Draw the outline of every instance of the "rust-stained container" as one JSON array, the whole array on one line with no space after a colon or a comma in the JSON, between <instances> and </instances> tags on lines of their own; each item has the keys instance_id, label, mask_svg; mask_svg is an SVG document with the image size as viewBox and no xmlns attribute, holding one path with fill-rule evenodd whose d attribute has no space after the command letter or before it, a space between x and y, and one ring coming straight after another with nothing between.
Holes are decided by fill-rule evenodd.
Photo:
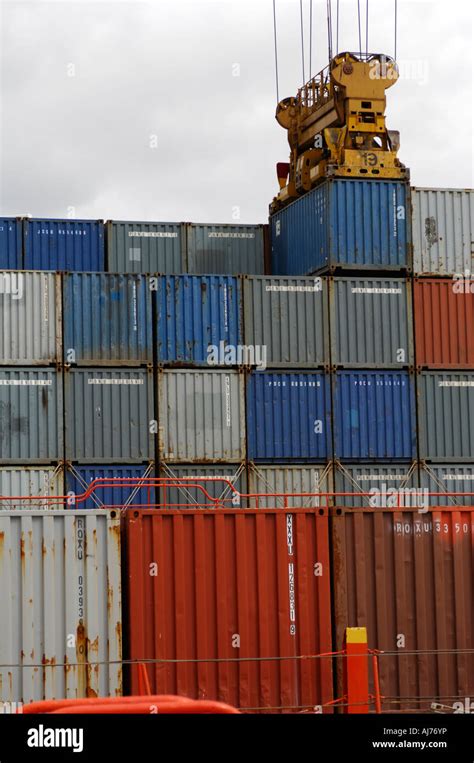
<instances>
[{"instance_id":1,"label":"rust-stained container","mask_svg":"<svg viewBox=\"0 0 474 763\"><path fill-rule=\"evenodd\" d=\"M474 696L474 584L473 577L474 509L453 510L431 509L423 514L416 510L370 509L336 509L331 521L335 635L337 648L341 648L345 627L367 626L369 647L387 652L379 657L382 711L399 711L431 712L431 702L452 706L455 701ZM338 671L337 697L342 694L341 664Z\"/></svg>"},{"instance_id":2,"label":"rust-stained container","mask_svg":"<svg viewBox=\"0 0 474 763\"><path fill-rule=\"evenodd\" d=\"M427 279L414 279L414 311L416 354L416 362L419 367L436 368L474 368L474 282L467 279Z\"/></svg>"},{"instance_id":3,"label":"rust-stained container","mask_svg":"<svg viewBox=\"0 0 474 763\"><path fill-rule=\"evenodd\" d=\"M192 698L220 700L244 710L283 712L311 711L315 706L327 706L333 696L331 658L294 659L299 656L331 652L331 623L328 524L327 512L322 509L294 509L289 513L279 510L228 509L203 511L190 508L186 510L131 510L125 518L127 533L129 627L129 659L150 661L148 671L152 693L181 695ZM138 694L138 670L131 668L131 694Z\"/></svg>"},{"instance_id":4,"label":"rust-stained container","mask_svg":"<svg viewBox=\"0 0 474 763\"><path fill-rule=\"evenodd\" d=\"M25 703L44 699L74 698L122 695L122 636L120 516L116 511L47 510L0 511L0 701Z\"/></svg>"}]
</instances>

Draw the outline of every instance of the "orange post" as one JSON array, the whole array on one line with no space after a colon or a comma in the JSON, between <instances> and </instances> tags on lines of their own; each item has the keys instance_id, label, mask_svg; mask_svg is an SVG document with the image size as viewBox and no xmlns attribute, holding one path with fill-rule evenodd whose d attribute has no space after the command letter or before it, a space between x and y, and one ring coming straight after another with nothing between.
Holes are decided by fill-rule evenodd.
<instances>
[{"instance_id":1,"label":"orange post","mask_svg":"<svg viewBox=\"0 0 474 763\"><path fill-rule=\"evenodd\" d=\"M367 632L365 627L359 628L346 628L344 645L346 654L344 661L344 691L347 701L344 713L351 714L367 714L369 710L369 675L368 666L369 654L367 640Z\"/></svg>"},{"instance_id":2,"label":"orange post","mask_svg":"<svg viewBox=\"0 0 474 763\"><path fill-rule=\"evenodd\" d=\"M382 706L380 688L379 670L378 655L375 653L372 654L373 666L374 692L375 692L375 709L378 714L382 713Z\"/></svg>"}]
</instances>

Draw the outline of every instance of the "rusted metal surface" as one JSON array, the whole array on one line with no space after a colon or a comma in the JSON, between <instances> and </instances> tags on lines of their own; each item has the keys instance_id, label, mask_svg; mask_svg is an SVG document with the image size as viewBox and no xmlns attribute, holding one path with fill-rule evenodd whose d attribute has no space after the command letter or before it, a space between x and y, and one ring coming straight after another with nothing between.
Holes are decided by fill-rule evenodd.
<instances>
[{"instance_id":1,"label":"rusted metal surface","mask_svg":"<svg viewBox=\"0 0 474 763\"><path fill-rule=\"evenodd\" d=\"M331 652L331 625L328 526L327 512L320 509L295 509L289 513L279 510L235 510L203 511L190 508L186 510L132 510L126 514L130 659L149 660L148 669L152 692L223 701L242 709L297 711L328 703L333 697L331 658L291 659L303 655L315 655ZM131 694L137 693L139 677L137 667L131 669Z\"/></svg>"},{"instance_id":2,"label":"rusted metal surface","mask_svg":"<svg viewBox=\"0 0 474 763\"><path fill-rule=\"evenodd\" d=\"M417 366L433 368L474 368L474 281L467 280L457 281L450 279L414 279L414 307L416 354Z\"/></svg>"},{"instance_id":3,"label":"rusted metal surface","mask_svg":"<svg viewBox=\"0 0 474 763\"><path fill-rule=\"evenodd\" d=\"M48 512L27 509L20 511L1 511L0 519L0 701L25 703L45 699L120 695L122 691L122 639L120 559L121 547L119 513L105 510L81 512L77 510Z\"/></svg>"},{"instance_id":4,"label":"rusted metal surface","mask_svg":"<svg viewBox=\"0 0 474 763\"><path fill-rule=\"evenodd\" d=\"M336 644L341 645L346 626L367 626L369 647L391 653L379 656L382 705L384 711L417 709L428 712L435 701L451 706L454 702L474 695L474 597L473 573L474 510L431 509L424 513L413 510L376 510L353 508L349 510L336 509L330 520L331 527L334 610ZM338 697L342 677L338 672ZM409 653L420 650L416 656Z\"/></svg>"}]
</instances>

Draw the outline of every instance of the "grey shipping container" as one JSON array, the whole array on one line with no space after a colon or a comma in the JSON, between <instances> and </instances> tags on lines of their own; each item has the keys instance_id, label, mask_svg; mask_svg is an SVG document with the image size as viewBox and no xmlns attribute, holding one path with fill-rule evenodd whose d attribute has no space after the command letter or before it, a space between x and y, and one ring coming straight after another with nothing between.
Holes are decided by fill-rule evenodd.
<instances>
[{"instance_id":1,"label":"grey shipping container","mask_svg":"<svg viewBox=\"0 0 474 763\"><path fill-rule=\"evenodd\" d=\"M331 361L334 366L369 368L400 368L413 365L414 361L411 285L407 279L398 278L330 278L329 283L330 323L331 339Z\"/></svg>"},{"instance_id":2,"label":"grey shipping container","mask_svg":"<svg viewBox=\"0 0 474 763\"><path fill-rule=\"evenodd\" d=\"M64 497L64 470L62 464L46 467L25 467L21 466L4 467L0 468L0 509L6 509L65 508L63 500L54 501L54 497ZM29 497L44 496L46 500L21 500Z\"/></svg>"},{"instance_id":3,"label":"grey shipping container","mask_svg":"<svg viewBox=\"0 0 474 763\"><path fill-rule=\"evenodd\" d=\"M327 298L327 282L326 278L268 277L249 277L244 279L244 336L246 346L252 348L261 361L260 368L291 368L295 367L312 368L329 364Z\"/></svg>"},{"instance_id":4,"label":"grey shipping container","mask_svg":"<svg viewBox=\"0 0 474 763\"><path fill-rule=\"evenodd\" d=\"M414 261L414 275L427 275L448 276L454 274L464 274L466 270L472 274L474 270L474 190L466 189L445 189L413 188L412 193L412 218Z\"/></svg>"},{"instance_id":5,"label":"grey shipping container","mask_svg":"<svg viewBox=\"0 0 474 763\"><path fill-rule=\"evenodd\" d=\"M447 465L433 464L422 464L420 471L420 484L430 493L472 493L472 495L434 495L428 496L430 506L474 506L474 463L472 464L451 464Z\"/></svg>"},{"instance_id":6,"label":"grey shipping container","mask_svg":"<svg viewBox=\"0 0 474 763\"><path fill-rule=\"evenodd\" d=\"M29 272L5 271L0 273L0 365L43 365L61 361L62 349L61 277L55 273L45 272Z\"/></svg>"},{"instance_id":7,"label":"grey shipping container","mask_svg":"<svg viewBox=\"0 0 474 763\"><path fill-rule=\"evenodd\" d=\"M334 475L335 493L351 493L355 495L334 496L334 505L348 507L393 508L400 506L415 508L424 508L426 504L426 496L419 486L418 465L416 461L411 463L392 465L362 464L353 465L334 462ZM362 495L368 492L372 495Z\"/></svg>"},{"instance_id":8,"label":"grey shipping container","mask_svg":"<svg viewBox=\"0 0 474 763\"><path fill-rule=\"evenodd\" d=\"M117 511L53 511L0 511L0 632L0 700L6 702L28 702L47 699L121 695L122 691L121 639L122 635L121 609L120 520Z\"/></svg>"},{"instance_id":9,"label":"grey shipping container","mask_svg":"<svg viewBox=\"0 0 474 763\"><path fill-rule=\"evenodd\" d=\"M186 272L186 257L185 253L186 231L184 224L178 223L121 221L108 221L106 225L107 253L107 268L108 272L125 273L151 273L172 274Z\"/></svg>"},{"instance_id":10,"label":"grey shipping container","mask_svg":"<svg viewBox=\"0 0 474 763\"><path fill-rule=\"evenodd\" d=\"M27 462L45 463L60 460L63 456L63 376L61 372L48 368L0 368L0 462L6 463Z\"/></svg>"},{"instance_id":11,"label":"grey shipping container","mask_svg":"<svg viewBox=\"0 0 474 763\"><path fill-rule=\"evenodd\" d=\"M71 369L65 372L65 404L66 459L80 463L115 463L148 461L154 457L154 403L152 373L149 369L96 369Z\"/></svg>"},{"instance_id":12,"label":"grey shipping container","mask_svg":"<svg viewBox=\"0 0 474 763\"><path fill-rule=\"evenodd\" d=\"M474 372L457 373L433 372L419 372L417 381L418 387L418 402L419 436L420 458L424 460L441 462L474 461Z\"/></svg>"},{"instance_id":13,"label":"grey shipping container","mask_svg":"<svg viewBox=\"0 0 474 763\"><path fill-rule=\"evenodd\" d=\"M265 270L264 261L264 225L187 224L187 256L188 272L192 274L218 274L237 275L242 274L257 275L264 274Z\"/></svg>"},{"instance_id":14,"label":"grey shipping container","mask_svg":"<svg viewBox=\"0 0 474 763\"><path fill-rule=\"evenodd\" d=\"M182 370L178 371L160 371L158 376L159 424L159 460L173 463L214 462L232 463L245 460L246 451L244 387L244 378L242 373L237 371L201 371Z\"/></svg>"},{"instance_id":15,"label":"grey shipping container","mask_svg":"<svg viewBox=\"0 0 474 763\"><path fill-rule=\"evenodd\" d=\"M238 507L243 508L247 506L246 499L239 496L247 493L247 476L245 464L233 464L217 466L208 464L192 466L169 466L161 463L160 470L160 479L169 480L160 487L160 498L161 508L171 507L169 508L186 507L195 508L199 505L204 508L212 508L214 505L210 499L218 499L222 508ZM173 484L170 480L182 480L182 486L177 482ZM236 493L232 490L231 485L235 488Z\"/></svg>"},{"instance_id":16,"label":"grey shipping container","mask_svg":"<svg viewBox=\"0 0 474 763\"><path fill-rule=\"evenodd\" d=\"M284 464L272 466L250 464L248 473L249 485L249 495L261 494L255 497L249 497L249 508L282 508L291 507L301 508L327 506L328 502L327 496L317 496L313 494L333 492L332 469L331 464L309 466L305 465L289 466ZM295 494L297 493L309 493L314 495L302 496L289 495L285 496L280 494ZM270 494L270 497L261 497L262 494Z\"/></svg>"}]
</instances>

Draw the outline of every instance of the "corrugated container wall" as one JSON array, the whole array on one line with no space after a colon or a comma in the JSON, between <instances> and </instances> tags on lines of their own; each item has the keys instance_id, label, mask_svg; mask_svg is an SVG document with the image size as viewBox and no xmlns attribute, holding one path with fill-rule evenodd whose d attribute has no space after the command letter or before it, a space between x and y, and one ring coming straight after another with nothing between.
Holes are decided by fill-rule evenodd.
<instances>
[{"instance_id":1,"label":"corrugated container wall","mask_svg":"<svg viewBox=\"0 0 474 763\"><path fill-rule=\"evenodd\" d=\"M329 283L329 291L331 338L331 361L333 365L349 367L401 368L414 365L411 283L404 279L394 279L330 278Z\"/></svg>"},{"instance_id":2,"label":"corrugated container wall","mask_svg":"<svg viewBox=\"0 0 474 763\"><path fill-rule=\"evenodd\" d=\"M239 357L239 347L242 343L242 295L240 279L229 276L181 276L159 276L157 299L157 332L158 340L157 357L158 363L181 365L242 365L245 360Z\"/></svg>"},{"instance_id":3,"label":"corrugated container wall","mask_svg":"<svg viewBox=\"0 0 474 763\"><path fill-rule=\"evenodd\" d=\"M107 270L111 272L130 273L156 273L169 274L185 272L187 270L185 249L186 245L186 236L185 225L178 223L119 221L108 221L106 226L107 236Z\"/></svg>"},{"instance_id":4,"label":"corrugated container wall","mask_svg":"<svg viewBox=\"0 0 474 763\"><path fill-rule=\"evenodd\" d=\"M466 270L472 274L474 270L474 191L463 189L440 189L414 188L412 192L413 220L414 274L419 275L447 276L455 274L464 274Z\"/></svg>"},{"instance_id":5,"label":"corrugated container wall","mask_svg":"<svg viewBox=\"0 0 474 763\"><path fill-rule=\"evenodd\" d=\"M24 269L29 270L75 271L103 271L105 267L105 231L103 221L79 220L69 219L65 220L27 219L24 223Z\"/></svg>"},{"instance_id":6,"label":"corrugated container wall","mask_svg":"<svg viewBox=\"0 0 474 763\"><path fill-rule=\"evenodd\" d=\"M467 368L474 369L474 281L454 281L450 279L414 279L414 305L416 360L418 366L433 368Z\"/></svg>"},{"instance_id":7,"label":"corrugated container wall","mask_svg":"<svg viewBox=\"0 0 474 763\"><path fill-rule=\"evenodd\" d=\"M61 296L61 277L53 273L23 272L0 272L0 365L45 365L62 362L62 319Z\"/></svg>"},{"instance_id":8,"label":"corrugated container wall","mask_svg":"<svg viewBox=\"0 0 474 763\"><path fill-rule=\"evenodd\" d=\"M331 401L329 376L321 372L309 373L288 373L254 372L247 377L247 410L248 458L253 461L308 460L314 459L324 461L331 457Z\"/></svg>"},{"instance_id":9,"label":"corrugated container wall","mask_svg":"<svg viewBox=\"0 0 474 763\"><path fill-rule=\"evenodd\" d=\"M331 179L317 187L272 216L271 220L272 260L272 274L277 275L307 275L320 272L331 272L336 269L401 271L410 269L412 264L411 252L410 187L406 182L394 181Z\"/></svg>"},{"instance_id":10,"label":"corrugated container wall","mask_svg":"<svg viewBox=\"0 0 474 763\"><path fill-rule=\"evenodd\" d=\"M245 407L243 374L236 371L161 371L158 375L159 427L159 459L173 463L216 462L230 463L245 461Z\"/></svg>"},{"instance_id":11,"label":"corrugated container wall","mask_svg":"<svg viewBox=\"0 0 474 763\"><path fill-rule=\"evenodd\" d=\"M64 275L64 361L69 364L88 365L138 365L153 362L152 313L152 296L145 276L135 275L96 273L78 273Z\"/></svg>"},{"instance_id":12,"label":"corrugated container wall","mask_svg":"<svg viewBox=\"0 0 474 763\"><path fill-rule=\"evenodd\" d=\"M257 275L264 274L264 225L233 225L187 224L187 256L188 272L194 274L222 274L235 275L244 274Z\"/></svg>"},{"instance_id":13,"label":"corrugated container wall","mask_svg":"<svg viewBox=\"0 0 474 763\"><path fill-rule=\"evenodd\" d=\"M0 218L0 269L8 269L19 270L23 267L22 220L19 218Z\"/></svg>"},{"instance_id":14,"label":"corrugated container wall","mask_svg":"<svg viewBox=\"0 0 474 763\"><path fill-rule=\"evenodd\" d=\"M258 350L262 367L293 367L312 368L329 364L327 300L327 280L320 278L273 278L249 277L244 279L244 316L245 344Z\"/></svg>"},{"instance_id":15,"label":"corrugated container wall","mask_svg":"<svg viewBox=\"0 0 474 763\"><path fill-rule=\"evenodd\" d=\"M361 372L339 371L334 376L335 387L334 396L335 456L338 460L360 461L385 460L413 460L416 456L416 426L414 380L412 375L405 371L381 372L373 371Z\"/></svg>"},{"instance_id":16,"label":"corrugated container wall","mask_svg":"<svg viewBox=\"0 0 474 763\"><path fill-rule=\"evenodd\" d=\"M209 464L204 464L200 466L170 466L162 464L160 468L160 478L168 481L160 487L160 502L164 507L167 505L174 509L178 503L181 508L188 507L194 508L198 505L211 509L213 505L210 499L218 499L224 508L238 507L243 508L247 505L246 499L239 496L247 493L247 477L245 465L235 464L216 466ZM181 484L173 484L172 480L182 480ZM232 490L231 485L235 488L236 493Z\"/></svg>"},{"instance_id":17,"label":"corrugated container wall","mask_svg":"<svg viewBox=\"0 0 474 763\"><path fill-rule=\"evenodd\" d=\"M335 506L385 508L395 508L400 506L424 508L426 506L424 493L420 492L418 466L417 462L406 464L400 463L395 466L374 464L361 464L353 465L336 462L334 469L335 493L352 493L357 495L336 496L335 501Z\"/></svg>"},{"instance_id":18,"label":"corrugated container wall","mask_svg":"<svg viewBox=\"0 0 474 763\"><path fill-rule=\"evenodd\" d=\"M62 466L40 467L12 467L0 467L0 496L8 497L7 501L0 498L0 509L6 509L65 508L62 501L57 502L21 500L21 497L34 497L39 496L52 497L64 495L64 475Z\"/></svg>"},{"instance_id":19,"label":"corrugated container wall","mask_svg":"<svg viewBox=\"0 0 474 763\"><path fill-rule=\"evenodd\" d=\"M65 412L66 456L68 460L86 463L142 462L154 459L154 405L152 372L148 370L132 370L124 368L111 370L95 369L70 369L65 372Z\"/></svg>"},{"instance_id":20,"label":"corrugated container wall","mask_svg":"<svg viewBox=\"0 0 474 763\"><path fill-rule=\"evenodd\" d=\"M449 372L421 372L418 376L418 401L420 458L435 461L474 461L474 372L459 373Z\"/></svg>"},{"instance_id":21,"label":"corrugated container wall","mask_svg":"<svg viewBox=\"0 0 474 763\"><path fill-rule=\"evenodd\" d=\"M422 515L415 509L409 511L349 509L332 518L333 588L336 637L335 648L341 649L345 628L363 626L367 628L369 647L388 653L379 655L380 688L382 697L382 711L432 712L432 701L451 705L456 699L474 696L474 595L473 580L474 516L472 511L430 511ZM335 693L342 695L341 671Z\"/></svg>"},{"instance_id":22,"label":"corrugated container wall","mask_svg":"<svg viewBox=\"0 0 474 763\"><path fill-rule=\"evenodd\" d=\"M25 462L30 461L44 463L60 460L63 456L63 374L55 369L43 368L18 368L12 369L0 368L0 461L6 463Z\"/></svg>"},{"instance_id":23,"label":"corrugated container wall","mask_svg":"<svg viewBox=\"0 0 474 763\"><path fill-rule=\"evenodd\" d=\"M249 464L249 494L261 494L249 499L250 508L276 508L297 507L306 508L311 507L328 506L327 496L319 496L320 493L328 493L333 491L332 464L308 466L288 466L288 464L281 464L276 466ZM313 494L304 496L290 496L287 494L303 494ZM268 497L259 497L262 494L268 494Z\"/></svg>"},{"instance_id":24,"label":"corrugated container wall","mask_svg":"<svg viewBox=\"0 0 474 763\"><path fill-rule=\"evenodd\" d=\"M453 464L447 465L429 464L423 464L420 471L420 485L431 493L471 493L471 495L436 495L428 496L430 506L474 506L474 463L472 464Z\"/></svg>"},{"instance_id":25,"label":"corrugated container wall","mask_svg":"<svg viewBox=\"0 0 474 763\"><path fill-rule=\"evenodd\" d=\"M141 489L138 484L130 481L139 479L143 480L154 477L154 469L153 464L139 465L106 466L88 465L81 466L68 464L66 472L66 489L70 506L79 510L103 508L105 506L123 508L140 505L146 507L156 503L156 493L154 486L144 485ZM92 482L97 480L106 480L101 484L97 484L87 498L80 499L89 489ZM114 484L111 480L121 480L121 483Z\"/></svg>"},{"instance_id":26,"label":"corrugated container wall","mask_svg":"<svg viewBox=\"0 0 474 763\"><path fill-rule=\"evenodd\" d=\"M122 694L122 619L121 610L120 521L118 513L100 512L58 511L0 512L0 613L2 637L0 641L0 700L6 702L28 702L46 699L113 696Z\"/></svg>"},{"instance_id":27,"label":"corrugated container wall","mask_svg":"<svg viewBox=\"0 0 474 763\"><path fill-rule=\"evenodd\" d=\"M321 509L294 510L290 512L223 509L215 512L190 509L186 512L164 511L132 511L127 513L128 583L130 660L153 660L148 671L152 693L177 694L193 698L224 701L242 710L285 712L314 711L314 707L330 703L333 696L331 658L297 660L298 655L313 655L332 652L328 531L328 515ZM137 667L131 669L131 694L139 691ZM159 576L149 575L149 564L158 564ZM322 574L313 574L316 567Z\"/></svg>"}]
</instances>

